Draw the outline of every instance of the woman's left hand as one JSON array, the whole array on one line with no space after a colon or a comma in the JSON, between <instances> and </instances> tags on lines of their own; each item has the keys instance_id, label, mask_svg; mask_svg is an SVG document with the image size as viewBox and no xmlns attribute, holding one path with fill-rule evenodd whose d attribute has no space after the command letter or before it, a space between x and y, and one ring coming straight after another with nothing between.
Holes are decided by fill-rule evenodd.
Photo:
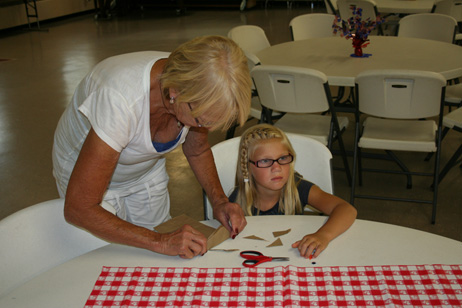
<instances>
[{"instance_id":1,"label":"woman's left hand","mask_svg":"<svg viewBox=\"0 0 462 308\"><path fill-rule=\"evenodd\" d=\"M303 237L303 239L292 244L292 248L298 248L301 257L312 259L310 258L316 258L323 250L327 248L329 241L326 237L316 233L310 234Z\"/></svg>"},{"instance_id":2,"label":"woman's left hand","mask_svg":"<svg viewBox=\"0 0 462 308\"><path fill-rule=\"evenodd\" d=\"M213 207L213 212L214 216L230 233L230 237L234 239L245 227L247 223L245 217L244 213L242 209L239 204L230 202L224 202Z\"/></svg>"}]
</instances>

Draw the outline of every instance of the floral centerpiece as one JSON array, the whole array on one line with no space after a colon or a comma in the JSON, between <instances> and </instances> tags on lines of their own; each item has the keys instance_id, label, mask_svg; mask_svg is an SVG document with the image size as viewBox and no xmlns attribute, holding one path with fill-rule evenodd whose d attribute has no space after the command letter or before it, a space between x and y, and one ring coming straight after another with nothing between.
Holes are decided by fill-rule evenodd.
<instances>
[{"instance_id":1,"label":"floral centerpiece","mask_svg":"<svg viewBox=\"0 0 462 308\"><path fill-rule=\"evenodd\" d=\"M350 56L361 57L370 56L370 54L364 54L363 56L362 48L367 46L369 43L368 37L371 31L384 22L384 19L377 15L376 19L372 21L369 17L365 20L362 20L362 9L355 6L351 6L353 16L346 21L341 19L340 16L336 16L332 27L333 29L333 33L336 34L340 31L340 36L353 41L354 53Z\"/></svg>"}]
</instances>

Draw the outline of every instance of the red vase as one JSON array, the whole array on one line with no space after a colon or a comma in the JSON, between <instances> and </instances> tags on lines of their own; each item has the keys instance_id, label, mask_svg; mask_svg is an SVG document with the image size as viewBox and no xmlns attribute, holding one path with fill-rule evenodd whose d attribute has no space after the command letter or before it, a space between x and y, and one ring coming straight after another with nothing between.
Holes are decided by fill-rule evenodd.
<instances>
[{"instance_id":1,"label":"red vase","mask_svg":"<svg viewBox=\"0 0 462 308\"><path fill-rule=\"evenodd\" d=\"M366 41L360 38L353 37L352 42L354 48L354 52L355 56L359 57L363 57L362 46L365 42Z\"/></svg>"}]
</instances>

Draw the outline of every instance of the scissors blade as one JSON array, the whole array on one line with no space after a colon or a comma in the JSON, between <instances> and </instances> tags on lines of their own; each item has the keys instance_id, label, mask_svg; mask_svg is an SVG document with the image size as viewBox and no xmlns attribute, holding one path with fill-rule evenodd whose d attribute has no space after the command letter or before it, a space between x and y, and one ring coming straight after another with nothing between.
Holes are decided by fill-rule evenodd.
<instances>
[{"instance_id":1,"label":"scissors blade","mask_svg":"<svg viewBox=\"0 0 462 308\"><path fill-rule=\"evenodd\" d=\"M272 260L275 261L288 261L291 259L288 257L273 257Z\"/></svg>"}]
</instances>

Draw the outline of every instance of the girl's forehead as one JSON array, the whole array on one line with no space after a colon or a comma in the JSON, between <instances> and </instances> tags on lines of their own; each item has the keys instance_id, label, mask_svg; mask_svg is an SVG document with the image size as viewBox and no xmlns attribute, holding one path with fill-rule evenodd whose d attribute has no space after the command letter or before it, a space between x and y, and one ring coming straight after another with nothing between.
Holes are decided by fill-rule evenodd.
<instances>
[{"instance_id":1,"label":"girl's forehead","mask_svg":"<svg viewBox=\"0 0 462 308\"><path fill-rule=\"evenodd\" d=\"M283 143L281 138L270 138L272 139L260 140L256 142L251 150L252 153L262 152L277 151L287 151L288 147Z\"/></svg>"}]
</instances>

